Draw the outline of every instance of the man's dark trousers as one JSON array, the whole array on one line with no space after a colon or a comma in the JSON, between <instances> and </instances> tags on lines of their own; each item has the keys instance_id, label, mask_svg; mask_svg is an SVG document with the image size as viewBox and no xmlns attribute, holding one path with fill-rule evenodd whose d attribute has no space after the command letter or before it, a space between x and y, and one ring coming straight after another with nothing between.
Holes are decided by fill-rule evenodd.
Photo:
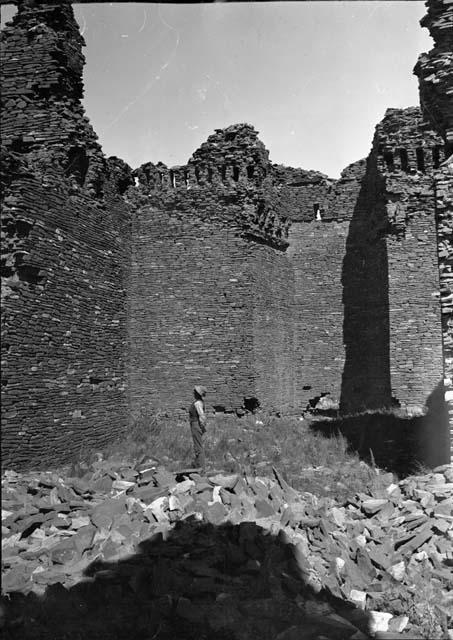
<instances>
[{"instance_id":1,"label":"man's dark trousers","mask_svg":"<svg viewBox=\"0 0 453 640\"><path fill-rule=\"evenodd\" d=\"M191 420L190 426L193 440L195 457L195 465L202 468L204 471L205 467L205 456L203 442L203 431L201 426L198 421L193 423Z\"/></svg>"}]
</instances>

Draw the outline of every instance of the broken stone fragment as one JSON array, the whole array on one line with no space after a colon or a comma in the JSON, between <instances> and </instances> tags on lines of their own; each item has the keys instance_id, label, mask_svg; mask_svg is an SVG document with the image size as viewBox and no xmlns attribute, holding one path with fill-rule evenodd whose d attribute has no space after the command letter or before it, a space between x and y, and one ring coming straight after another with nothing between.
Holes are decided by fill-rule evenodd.
<instances>
[{"instance_id":1,"label":"broken stone fragment","mask_svg":"<svg viewBox=\"0 0 453 640\"><path fill-rule=\"evenodd\" d=\"M408 626L409 618L405 615L401 615L390 619L388 627L389 631L400 633Z\"/></svg>"},{"instance_id":2,"label":"broken stone fragment","mask_svg":"<svg viewBox=\"0 0 453 640\"><path fill-rule=\"evenodd\" d=\"M365 609L366 605L367 595L367 593L363 591L354 589L351 589L351 590L349 594L349 600L355 604L355 605L361 609Z\"/></svg>"},{"instance_id":3,"label":"broken stone fragment","mask_svg":"<svg viewBox=\"0 0 453 640\"><path fill-rule=\"evenodd\" d=\"M164 522L168 521L168 517L167 513L169 506L169 498L162 496L152 501L147 507L144 512L149 520L149 514L151 514L157 522Z\"/></svg>"},{"instance_id":4,"label":"broken stone fragment","mask_svg":"<svg viewBox=\"0 0 453 640\"><path fill-rule=\"evenodd\" d=\"M185 479L185 480L179 483L178 483L171 489L171 493L176 494L182 494L187 493L195 486L195 482L193 480L189 479Z\"/></svg>"},{"instance_id":5,"label":"broken stone fragment","mask_svg":"<svg viewBox=\"0 0 453 640\"><path fill-rule=\"evenodd\" d=\"M388 504L388 500L382 499L367 499L362 502L361 507L364 512L368 515L373 515L380 511L384 506Z\"/></svg>"},{"instance_id":6,"label":"broken stone fragment","mask_svg":"<svg viewBox=\"0 0 453 640\"><path fill-rule=\"evenodd\" d=\"M369 622L369 627L370 633L375 634L378 632L384 632L388 631L390 619L394 616L389 613L374 611L370 611L369 614L370 617Z\"/></svg>"},{"instance_id":7,"label":"broken stone fragment","mask_svg":"<svg viewBox=\"0 0 453 640\"><path fill-rule=\"evenodd\" d=\"M64 539L52 548L50 554L51 560L55 563L59 564L63 564L71 562L74 558L77 552L71 536L71 538Z\"/></svg>"},{"instance_id":8,"label":"broken stone fragment","mask_svg":"<svg viewBox=\"0 0 453 640\"><path fill-rule=\"evenodd\" d=\"M112 482L112 488L119 491L125 491L130 488L135 486L135 482L133 482L125 480L116 480Z\"/></svg>"},{"instance_id":9,"label":"broken stone fragment","mask_svg":"<svg viewBox=\"0 0 453 640\"><path fill-rule=\"evenodd\" d=\"M113 481L109 475L104 475L99 478L93 483L93 488L97 491L101 493L109 493L112 488Z\"/></svg>"},{"instance_id":10,"label":"broken stone fragment","mask_svg":"<svg viewBox=\"0 0 453 640\"><path fill-rule=\"evenodd\" d=\"M91 524L87 524L87 525L80 527L77 532L72 538L72 541L77 551L80 555L86 551L86 550L91 548L96 531L97 531L95 526Z\"/></svg>"},{"instance_id":11,"label":"broken stone fragment","mask_svg":"<svg viewBox=\"0 0 453 640\"><path fill-rule=\"evenodd\" d=\"M387 569L387 573L388 573L396 580L400 582L404 579L406 569L404 561L402 561L398 563L393 565Z\"/></svg>"},{"instance_id":12,"label":"broken stone fragment","mask_svg":"<svg viewBox=\"0 0 453 640\"><path fill-rule=\"evenodd\" d=\"M258 518L266 518L275 515L274 509L270 503L267 500L259 499L255 501L255 505L257 512Z\"/></svg>"},{"instance_id":13,"label":"broken stone fragment","mask_svg":"<svg viewBox=\"0 0 453 640\"><path fill-rule=\"evenodd\" d=\"M71 524L71 529L77 530L90 524L91 521L89 516L80 516L72 519Z\"/></svg>"},{"instance_id":14,"label":"broken stone fragment","mask_svg":"<svg viewBox=\"0 0 453 640\"><path fill-rule=\"evenodd\" d=\"M224 521L227 516L227 511L225 507L221 502L215 502L208 506L207 510L205 511L206 519L210 522L215 525L220 525Z\"/></svg>"},{"instance_id":15,"label":"broken stone fragment","mask_svg":"<svg viewBox=\"0 0 453 640\"><path fill-rule=\"evenodd\" d=\"M214 475L210 477L210 481L217 485L227 489L234 489L234 488L238 481L238 477L237 474L227 475L219 474Z\"/></svg>"},{"instance_id":16,"label":"broken stone fragment","mask_svg":"<svg viewBox=\"0 0 453 640\"><path fill-rule=\"evenodd\" d=\"M112 524L113 520L110 516L105 513L94 510L91 515L91 520L94 525L101 531L105 531L107 535L110 528Z\"/></svg>"}]
</instances>

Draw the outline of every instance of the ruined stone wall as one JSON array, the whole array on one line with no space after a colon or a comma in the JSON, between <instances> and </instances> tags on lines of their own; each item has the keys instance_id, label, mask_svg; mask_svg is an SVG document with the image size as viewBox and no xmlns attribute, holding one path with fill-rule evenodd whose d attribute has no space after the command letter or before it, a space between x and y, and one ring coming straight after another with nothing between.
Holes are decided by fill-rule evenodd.
<instances>
[{"instance_id":1,"label":"ruined stone wall","mask_svg":"<svg viewBox=\"0 0 453 640\"><path fill-rule=\"evenodd\" d=\"M372 149L367 159L365 175L362 180L358 197L349 224L341 277L344 310L343 325L343 337L345 349L345 364L342 376L340 407L343 414L388 406L391 400L389 365L389 338L388 265L385 238L377 232L384 214L385 204L383 179L376 167L376 156Z\"/></svg>"},{"instance_id":2,"label":"ruined stone wall","mask_svg":"<svg viewBox=\"0 0 453 640\"><path fill-rule=\"evenodd\" d=\"M310 222L326 215L328 210L328 200L334 180L319 172L293 168L280 165L271 165L270 174L272 187L269 191L269 197L276 212L294 222Z\"/></svg>"},{"instance_id":3,"label":"ruined stone wall","mask_svg":"<svg viewBox=\"0 0 453 640\"><path fill-rule=\"evenodd\" d=\"M436 225L434 211L433 170L443 159L442 140L424 125L417 107L403 110L390 109L377 127L372 151L367 162L367 171L354 215L351 221L344 266L345 340L347 355L343 377L342 408L347 411L396 405L412 410L425 411L441 383L442 369L439 293L436 248Z\"/></svg>"},{"instance_id":4,"label":"ruined stone wall","mask_svg":"<svg viewBox=\"0 0 453 640\"><path fill-rule=\"evenodd\" d=\"M294 329L294 368L295 405L298 411L306 410L309 401L324 394L329 394L329 399L338 405L341 388L341 378L345 359L343 341L343 312L341 276L348 226L347 222L331 222L314 221L292 223L289 236L290 244L288 252L294 273L295 291L293 307Z\"/></svg>"},{"instance_id":5,"label":"ruined stone wall","mask_svg":"<svg viewBox=\"0 0 453 640\"><path fill-rule=\"evenodd\" d=\"M109 169L81 107L82 40L69 3L25 3L19 3L17 16L2 33L2 116L1 128L4 156L2 202L2 431L3 461L6 466L54 465L106 443L125 429L128 422L126 366L127 350L127 301L130 227L128 210L109 177Z\"/></svg>"},{"instance_id":6,"label":"ruined stone wall","mask_svg":"<svg viewBox=\"0 0 453 640\"><path fill-rule=\"evenodd\" d=\"M292 276L285 252L287 245L287 223L272 211L263 185L267 178L268 154L250 125L235 125L224 130L218 130L194 154L186 166L169 169L162 164L142 166L136 173L140 186L127 192L136 209L133 228L133 273L131 293L131 394L134 410L145 407L173 412L186 409L191 400L193 386L199 382L209 388L209 405L225 411L240 410L247 399L255 398L268 409L289 410L292 405Z\"/></svg>"},{"instance_id":7,"label":"ruined stone wall","mask_svg":"<svg viewBox=\"0 0 453 640\"><path fill-rule=\"evenodd\" d=\"M427 13L419 24L428 29L434 41L434 47L430 52L421 54L415 67L414 71L419 78L420 105L425 118L444 140L447 147L447 156L453 152L453 95L452 91L453 83L453 6L449 0L427 0Z\"/></svg>"},{"instance_id":8,"label":"ruined stone wall","mask_svg":"<svg viewBox=\"0 0 453 640\"><path fill-rule=\"evenodd\" d=\"M288 346L292 346L289 309L291 297L289 268L282 268L285 259L277 249L252 242L241 234L228 220L232 207L224 208L225 223L210 219L215 210L218 215L221 207L204 195L191 212L183 215L176 209L142 208L134 218L134 244L131 295L131 395L133 411L144 407L171 412L188 409L194 384L203 384L209 388L208 405L219 410L231 411L243 407L245 398L257 398L265 406L282 408L282 400L289 404L286 382L289 376Z\"/></svg>"},{"instance_id":9,"label":"ruined stone wall","mask_svg":"<svg viewBox=\"0 0 453 640\"><path fill-rule=\"evenodd\" d=\"M202 384L209 388L209 405L223 405L227 411L242 406L244 395L254 395L254 381L251 373L253 337L251 331L250 286L244 257L247 241L230 236L228 227L190 217L185 218L150 207L139 210L134 220L134 243L131 294L131 389L132 409L137 411L143 408L172 412L186 408L191 401L193 385Z\"/></svg>"},{"instance_id":10,"label":"ruined stone wall","mask_svg":"<svg viewBox=\"0 0 453 640\"><path fill-rule=\"evenodd\" d=\"M186 410L194 383L209 387L209 404L219 410L236 411L256 398L265 409L287 413L304 410L313 399L325 394L343 413L398 404L412 410L431 410L443 390L439 290L437 258L440 262L446 379L451 374L451 174L445 155L449 143L450 117L444 90L450 79L444 68L449 42L440 0L432 0L430 12L438 50L419 62L424 108L448 143L421 120L419 109L389 110L377 131L369 157L348 166L336 182L319 173L270 164L268 152L251 125L240 124L215 131L183 167L147 163L134 172L118 158L105 159L81 106L83 43L68 2L20 2L18 14L2 35L3 58L2 137L5 146L2 248L2 384L5 463L20 466L61 462L84 448L101 446L127 427L128 415L145 408L175 414Z\"/></svg>"},{"instance_id":11,"label":"ruined stone wall","mask_svg":"<svg viewBox=\"0 0 453 640\"><path fill-rule=\"evenodd\" d=\"M444 354L444 373L445 397L449 418L449 444L450 456L453 460L453 244L452 240L453 234L453 163L450 156L443 164L435 174L435 195L436 201L437 235L441 302L443 346Z\"/></svg>"},{"instance_id":12,"label":"ruined stone wall","mask_svg":"<svg viewBox=\"0 0 453 640\"><path fill-rule=\"evenodd\" d=\"M3 270L2 329L2 438L4 465L21 465L52 464L106 443L123 430L128 421L125 372L126 342L126 287L123 270L128 261L128 232L123 203L113 196L107 199L108 212L98 209L86 196L70 197L62 185L56 190L42 184L40 180L28 175L13 181L2 205L4 243L9 249Z\"/></svg>"},{"instance_id":13,"label":"ruined stone wall","mask_svg":"<svg viewBox=\"0 0 453 640\"><path fill-rule=\"evenodd\" d=\"M278 211L283 211L291 221L288 255L294 274L295 295L293 305L294 341L293 361L294 373L294 405L297 411L303 411L321 397L333 408L339 405L345 357L343 330L344 305L343 299L342 271L350 220L354 214L365 171L365 160L346 167L339 180L332 180L317 172L299 170L274 165L272 169L274 203Z\"/></svg>"},{"instance_id":14,"label":"ruined stone wall","mask_svg":"<svg viewBox=\"0 0 453 640\"><path fill-rule=\"evenodd\" d=\"M265 408L273 412L291 414L296 409L295 380L296 373L294 356L296 347L293 303L295 291L293 267L286 254L264 244L254 243L250 248L248 261L253 283L250 300L253 305L253 368L256 378L256 387L255 396Z\"/></svg>"},{"instance_id":15,"label":"ruined stone wall","mask_svg":"<svg viewBox=\"0 0 453 640\"><path fill-rule=\"evenodd\" d=\"M353 217L364 181L367 167L367 163L366 159L361 159L349 165L343 170L339 179L332 183L328 192L325 207L325 212L321 214L321 220L350 221Z\"/></svg>"},{"instance_id":16,"label":"ruined stone wall","mask_svg":"<svg viewBox=\"0 0 453 640\"><path fill-rule=\"evenodd\" d=\"M442 380L442 346L437 263L435 201L433 186L433 173L442 161L444 152L441 138L424 126L418 109L388 110L383 122L377 128L376 136L379 142L378 155L378 167L385 179L385 190L387 223L386 236L389 278L390 374L393 394L403 406L426 402Z\"/></svg>"},{"instance_id":17,"label":"ruined stone wall","mask_svg":"<svg viewBox=\"0 0 453 640\"><path fill-rule=\"evenodd\" d=\"M446 0L428 0L426 4L428 11L420 24L428 29L434 41L434 48L428 53L420 56L414 70L419 79L420 103L424 119L444 139L446 159L436 169L434 176L434 188L436 201L437 239L442 318L445 396L449 417L450 442L449 446L451 459L453 459L453 272L453 128L453 6Z\"/></svg>"}]
</instances>

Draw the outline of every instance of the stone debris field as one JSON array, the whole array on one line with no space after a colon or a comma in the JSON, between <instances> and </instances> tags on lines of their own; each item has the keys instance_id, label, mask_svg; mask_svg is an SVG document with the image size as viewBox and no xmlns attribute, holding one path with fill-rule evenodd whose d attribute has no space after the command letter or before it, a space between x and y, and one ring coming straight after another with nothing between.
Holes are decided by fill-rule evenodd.
<instances>
[{"instance_id":1,"label":"stone debris field","mask_svg":"<svg viewBox=\"0 0 453 640\"><path fill-rule=\"evenodd\" d=\"M453 465L444 465L425 475L413 476L396 483L392 474L379 471L371 494L359 493L344 503L291 488L276 468L273 479L215 472L203 477L195 469L171 473L150 458L138 464L98 459L81 478L50 472L4 472L2 480L2 557L3 623L7 638L199 638L305 640L384 638L422 638L421 627L431 620L434 637L453 638Z\"/></svg>"},{"instance_id":2,"label":"stone debris field","mask_svg":"<svg viewBox=\"0 0 453 640\"><path fill-rule=\"evenodd\" d=\"M105 68L92 53L103 49L91 7L85 21L68 0L0 0L16 7L1 31L2 343L2 583L0 629L5 640L280 640L453 639L453 463L453 416L453 0L426 0L426 14L420 22L434 42L431 49L414 60L421 106L389 107L371 135L368 156L353 160L336 179L316 170L274 164L255 126L245 121L218 128L202 142L205 125L188 126L193 87L206 86L207 110L214 85L199 64L191 66L188 100L181 85L162 102L162 118L171 117L173 140L183 131L197 146L185 164L171 167L155 159L154 135L165 135L141 102L171 82L152 82L121 110L102 135L137 105L146 116L138 142L124 129L136 168L117 156L106 157L85 109L83 72L86 44L90 69L113 70L112 87L120 89L122 73L110 53ZM207 459L222 468L208 473L182 467L187 431L179 433L178 420L186 421L195 384L208 387L207 414L219 417L219 427L258 409L273 419L260 430L243 426L240 439L226 430L208 442ZM164 68L188 65L180 29L149 18L145 2L143 24L129 40L136 80L146 84L134 62L152 48L151 64L170 37L178 37ZM288 72L289 86L266 77L268 89L285 103L298 99L297 78ZM203 52L201 32L184 27L184 45ZM230 50L231 76L245 72L227 35ZM320 436L338 437L338 451L322 447ZM101 26L115 25L119 9L108 3L109 18ZM298 421L280 430L273 417ZM311 125L302 117L291 134ZM330 115L315 111L317 127ZM336 479L355 481L352 489ZM320 38L330 27L320 23Z\"/></svg>"}]
</instances>

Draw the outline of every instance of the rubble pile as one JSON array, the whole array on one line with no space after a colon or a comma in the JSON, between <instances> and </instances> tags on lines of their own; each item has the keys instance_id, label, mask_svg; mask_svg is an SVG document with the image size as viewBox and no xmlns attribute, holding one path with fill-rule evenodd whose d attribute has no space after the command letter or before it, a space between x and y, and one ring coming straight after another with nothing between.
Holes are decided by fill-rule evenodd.
<instances>
[{"instance_id":1,"label":"rubble pile","mask_svg":"<svg viewBox=\"0 0 453 640\"><path fill-rule=\"evenodd\" d=\"M275 468L275 479L219 473L201 476L195 469L172 473L150 460L137 465L99 460L80 478L50 472L4 473L2 481L2 586L7 612L6 623L21 629L17 637L36 637L25 633L26 617L14 610L19 600L22 613L35 602L47 603L77 593L76 620L81 625L80 610L95 604L100 580L107 595L112 588L123 605L128 596L141 611L134 618L134 625L146 609L150 626L160 625L162 637L192 637L189 629L207 628L219 638L298 638L298 629L304 628L304 638L366 638L365 632L395 632L417 637L417 625L409 616L408 607L428 584L438 616L445 630L451 627L453 560L453 466L439 467L435 472L394 483L392 474L379 474L372 494L358 494L342 505L330 497L319 497L292 489ZM119 614L118 608L101 623L106 630ZM337 614L340 600L352 606ZM80 605L82 591L88 600Z\"/></svg>"}]
</instances>

